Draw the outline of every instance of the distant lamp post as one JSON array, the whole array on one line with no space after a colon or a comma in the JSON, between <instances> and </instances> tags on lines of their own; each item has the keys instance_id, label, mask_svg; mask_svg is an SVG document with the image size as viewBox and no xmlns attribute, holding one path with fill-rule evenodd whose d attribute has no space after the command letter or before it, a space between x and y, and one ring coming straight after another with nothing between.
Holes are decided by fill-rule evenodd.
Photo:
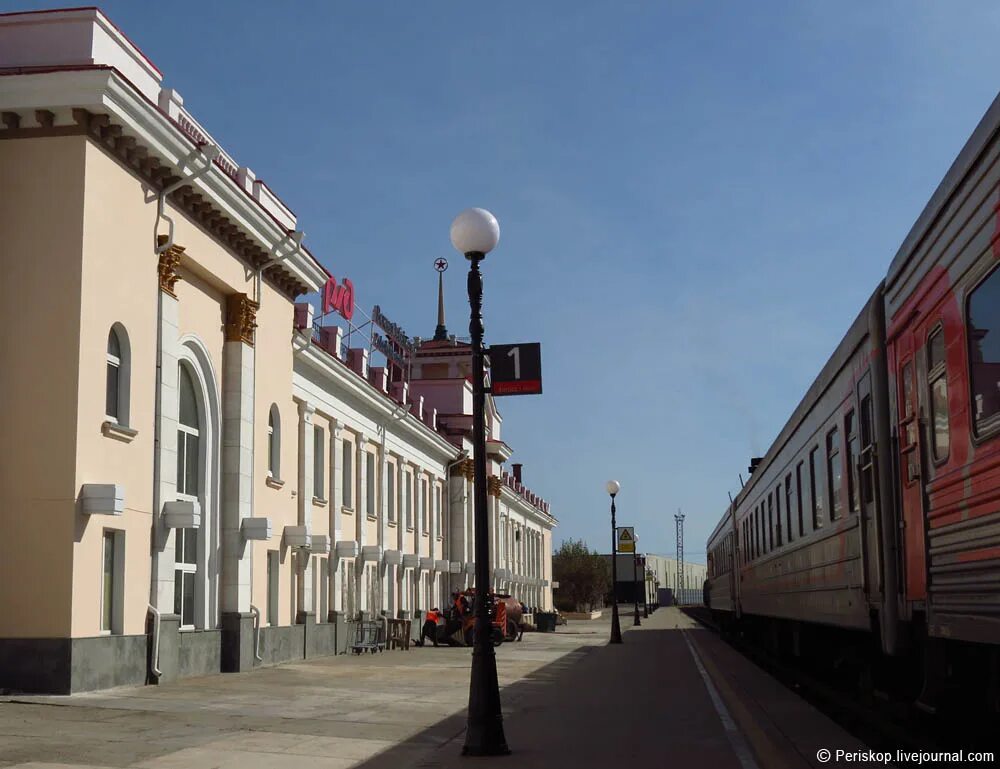
<instances>
[{"instance_id":1,"label":"distant lamp post","mask_svg":"<svg viewBox=\"0 0 1000 769\"><path fill-rule=\"evenodd\" d=\"M639 614L639 591L638 574L637 565L638 557L635 547L633 550L633 592L634 614L634 619L633 626L641 626ZM636 536L636 541L639 539Z\"/></svg>"},{"instance_id":2,"label":"distant lamp post","mask_svg":"<svg viewBox=\"0 0 1000 769\"><path fill-rule=\"evenodd\" d=\"M472 351L475 555L475 625L466 738L462 755L482 756L510 754L504 733L495 653L491 640L491 621L489 615L489 523L487 509L487 475L486 456L483 327L482 310L483 286L480 263L497 245L499 238L499 225L493 214L482 208L470 208L459 214L451 224L450 233L453 246L469 260L468 291L471 312L470 329Z\"/></svg>"},{"instance_id":3,"label":"distant lamp post","mask_svg":"<svg viewBox=\"0 0 1000 769\"><path fill-rule=\"evenodd\" d=\"M609 480L605 486L611 498L612 555L612 622L610 643L617 644L622 643L622 639L616 594L617 576L617 532L615 498L621 487L618 481Z\"/></svg>"}]
</instances>

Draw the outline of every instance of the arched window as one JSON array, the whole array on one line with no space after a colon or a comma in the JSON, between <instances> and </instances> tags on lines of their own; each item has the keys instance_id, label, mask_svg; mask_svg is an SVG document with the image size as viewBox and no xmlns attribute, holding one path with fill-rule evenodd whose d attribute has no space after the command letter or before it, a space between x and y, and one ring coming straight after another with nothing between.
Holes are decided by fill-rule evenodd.
<instances>
[{"instance_id":1,"label":"arched window","mask_svg":"<svg viewBox=\"0 0 1000 769\"><path fill-rule=\"evenodd\" d=\"M194 383L190 371L182 363L178 371L179 409L177 444L177 495L179 499L199 500L202 460L200 450L200 440L202 427ZM181 617L181 626L193 627L195 623L196 584L198 573L198 529L177 529L175 541L175 556L174 613Z\"/></svg>"},{"instance_id":2,"label":"arched window","mask_svg":"<svg viewBox=\"0 0 1000 769\"><path fill-rule=\"evenodd\" d=\"M108 333L106 360L106 407L105 414L108 420L118 425L127 426L129 422L130 351L127 334L121 324L115 323Z\"/></svg>"},{"instance_id":3,"label":"arched window","mask_svg":"<svg viewBox=\"0 0 1000 769\"><path fill-rule=\"evenodd\" d=\"M280 462L281 430L280 415L276 404L271 404L268 422L268 476L276 480L280 480Z\"/></svg>"}]
</instances>

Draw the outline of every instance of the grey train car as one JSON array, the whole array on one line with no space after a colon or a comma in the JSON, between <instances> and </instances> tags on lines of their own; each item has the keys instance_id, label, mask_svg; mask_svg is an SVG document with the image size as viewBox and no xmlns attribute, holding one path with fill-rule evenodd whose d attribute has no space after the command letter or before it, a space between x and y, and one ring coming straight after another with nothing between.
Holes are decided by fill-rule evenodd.
<instances>
[{"instance_id":1,"label":"grey train car","mask_svg":"<svg viewBox=\"0 0 1000 769\"><path fill-rule=\"evenodd\" d=\"M859 681L905 692L927 709L961 701L1000 716L1000 97L986 113L907 236L878 287L763 458L753 464L750 479L727 510L707 543L709 567L705 596L722 627L758 637L779 652L808 657L857 673Z\"/></svg>"}]
</instances>

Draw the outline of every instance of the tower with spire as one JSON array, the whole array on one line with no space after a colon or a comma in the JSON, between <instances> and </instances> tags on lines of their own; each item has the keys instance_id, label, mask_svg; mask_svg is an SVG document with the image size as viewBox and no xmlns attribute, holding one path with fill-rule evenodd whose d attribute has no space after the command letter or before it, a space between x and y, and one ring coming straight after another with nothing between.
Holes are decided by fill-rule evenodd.
<instances>
[{"instance_id":1,"label":"tower with spire","mask_svg":"<svg viewBox=\"0 0 1000 769\"><path fill-rule=\"evenodd\" d=\"M434 336L434 341L447 341L448 337L445 321L445 315L443 293L443 273L448 269L448 261L443 258L439 258L434 263L435 268L439 273L437 325Z\"/></svg>"}]
</instances>

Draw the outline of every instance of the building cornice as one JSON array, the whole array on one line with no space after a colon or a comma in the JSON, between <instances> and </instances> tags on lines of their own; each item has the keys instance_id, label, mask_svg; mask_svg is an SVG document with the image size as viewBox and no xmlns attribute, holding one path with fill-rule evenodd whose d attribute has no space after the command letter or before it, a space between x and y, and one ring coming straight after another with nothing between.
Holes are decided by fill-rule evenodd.
<instances>
[{"instance_id":1,"label":"building cornice","mask_svg":"<svg viewBox=\"0 0 1000 769\"><path fill-rule=\"evenodd\" d=\"M301 336L295 343L302 346L295 349L295 367L304 366L320 375L329 389L339 399L346 394L381 421L391 419L398 414L400 404L386 395L380 392L341 361L337 360L317 345ZM455 445L445 439L411 414L403 418L393 421L393 433L419 444L423 448L438 455L444 461L453 459L457 452Z\"/></svg>"},{"instance_id":2,"label":"building cornice","mask_svg":"<svg viewBox=\"0 0 1000 769\"><path fill-rule=\"evenodd\" d=\"M189 158L198 146L176 123L146 97L123 75L112 67L96 65L88 68L75 67L31 72L20 71L4 73L0 95L0 111L19 112L51 111L55 116L55 124L50 130L74 124L74 111L85 110L97 117L108 116L96 132L96 138L108 140L101 143L115 151L123 144L141 144L151 159L169 170L153 174L162 188L168 181L181 180L191 171ZM214 165L210 171L177 190L170 199L184 211L206 213L205 206L217 209L217 219L225 219L227 227L238 230L248 243L264 252L263 257L286 237L289 231L220 168ZM319 290L327 281L327 273L310 253L304 250L284 260L272 273L283 272L304 293ZM7 133L0 128L0 140Z\"/></svg>"}]
</instances>

